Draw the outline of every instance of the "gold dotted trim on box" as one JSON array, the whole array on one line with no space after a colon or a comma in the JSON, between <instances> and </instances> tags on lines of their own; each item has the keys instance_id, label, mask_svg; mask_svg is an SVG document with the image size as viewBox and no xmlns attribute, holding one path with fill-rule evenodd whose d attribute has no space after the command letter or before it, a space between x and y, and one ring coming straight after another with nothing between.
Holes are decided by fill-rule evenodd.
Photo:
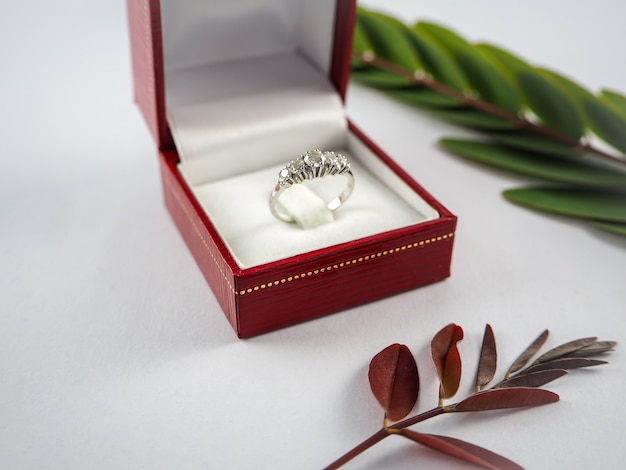
<instances>
[{"instance_id":1,"label":"gold dotted trim on box","mask_svg":"<svg viewBox=\"0 0 626 470\"><path fill-rule=\"evenodd\" d=\"M309 270L295 275L271 281L245 289L236 290L223 270L217 260L209 245L177 191L166 178L167 184L170 190L193 226L194 230L199 237L217 268L231 291L236 295L242 296L265 290L284 284L344 268L361 263L384 257L404 251L422 247L452 238L454 234L453 232L393 248L345 261L323 267L322 268Z\"/></svg>"},{"instance_id":2,"label":"gold dotted trim on box","mask_svg":"<svg viewBox=\"0 0 626 470\"><path fill-rule=\"evenodd\" d=\"M255 292L273 287L290 282L318 275L327 272L333 271L364 262L416 248L423 247L430 244L452 238L455 234L453 233L443 235L394 248L382 251L369 255L352 259L347 261L308 271L296 275L283 278L249 288L236 291L235 294L241 296L251 294Z\"/></svg>"}]
</instances>

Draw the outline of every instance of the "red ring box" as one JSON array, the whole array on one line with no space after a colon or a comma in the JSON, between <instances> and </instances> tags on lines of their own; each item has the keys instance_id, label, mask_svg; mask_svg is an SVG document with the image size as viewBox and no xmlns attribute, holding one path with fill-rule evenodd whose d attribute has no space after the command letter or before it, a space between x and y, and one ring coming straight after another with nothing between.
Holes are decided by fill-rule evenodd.
<instances>
[{"instance_id":1,"label":"red ring box","mask_svg":"<svg viewBox=\"0 0 626 470\"><path fill-rule=\"evenodd\" d=\"M344 116L343 101L349 77L352 35L356 11L355 0L205 0L128 0L135 98L158 145L165 204L188 247L237 335L245 338L282 328L448 278L457 219ZM335 150L350 156L357 184L351 198L336 213L335 222L307 231L272 218L266 202L275 183L277 170L291 159L312 148Z\"/></svg>"}]
</instances>

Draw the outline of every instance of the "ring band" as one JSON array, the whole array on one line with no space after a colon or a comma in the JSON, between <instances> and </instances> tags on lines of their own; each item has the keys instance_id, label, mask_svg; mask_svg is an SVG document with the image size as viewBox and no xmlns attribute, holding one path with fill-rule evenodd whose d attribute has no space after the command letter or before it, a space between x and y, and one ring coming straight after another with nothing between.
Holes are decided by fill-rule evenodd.
<instances>
[{"instance_id":1,"label":"ring band","mask_svg":"<svg viewBox=\"0 0 626 470\"><path fill-rule=\"evenodd\" d=\"M316 149L305 153L298 158L290 162L279 171L277 183L271 194L269 202L271 213L279 220L290 223L295 222L293 217L284 211L278 200L282 193L294 185L299 184L307 180L333 175L346 175L348 184L338 196L327 203L327 208L332 211L340 207L348 198L352 192L355 182L348 159L344 155L331 151L323 151Z\"/></svg>"}]
</instances>

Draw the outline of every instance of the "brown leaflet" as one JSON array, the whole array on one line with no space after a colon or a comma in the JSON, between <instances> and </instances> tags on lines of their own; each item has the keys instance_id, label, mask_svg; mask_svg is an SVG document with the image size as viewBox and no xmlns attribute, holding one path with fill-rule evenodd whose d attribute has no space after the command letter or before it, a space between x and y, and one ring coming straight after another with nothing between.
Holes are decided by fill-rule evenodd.
<instances>
[{"instance_id":1,"label":"brown leaflet","mask_svg":"<svg viewBox=\"0 0 626 470\"><path fill-rule=\"evenodd\" d=\"M440 391L439 395L440 401L446 398L452 397L457 391L460 383L462 367L460 355L456 344L463 339L463 331L461 327L453 323L451 323L440 330L433 338L431 342L431 355L440 380Z\"/></svg>"},{"instance_id":2,"label":"brown leaflet","mask_svg":"<svg viewBox=\"0 0 626 470\"><path fill-rule=\"evenodd\" d=\"M476 381L476 390L478 391L492 380L495 374L497 366L497 351L494 333L491 326L488 323L485 328L479 362Z\"/></svg>"},{"instance_id":3,"label":"brown leaflet","mask_svg":"<svg viewBox=\"0 0 626 470\"><path fill-rule=\"evenodd\" d=\"M442 381L442 386L440 390L440 398L444 399L453 397L458 390L460 383L462 371L462 364L459 351L455 343L449 351L446 359Z\"/></svg>"},{"instance_id":4,"label":"brown leaflet","mask_svg":"<svg viewBox=\"0 0 626 470\"><path fill-rule=\"evenodd\" d=\"M530 387L539 387L559 378L567 374L567 371L562 369L553 369L549 370L544 370L535 372L519 374L496 385L494 388Z\"/></svg>"},{"instance_id":5,"label":"brown leaflet","mask_svg":"<svg viewBox=\"0 0 626 470\"><path fill-rule=\"evenodd\" d=\"M509 375L522 369L531 358L543 345L547 339L550 332L546 329L534 340L532 344L527 347L514 362L509 369L506 374L507 379Z\"/></svg>"},{"instance_id":6,"label":"brown leaflet","mask_svg":"<svg viewBox=\"0 0 626 470\"><path fill-rule=\"evenodd\" d=\"M591 337L587 338L583 338L571 341L552 349L541 356L534 363L541 363L551 361L558 358L570 353L591 345L597 342L597 337Z\"/></svg>"},{"instance_id":7,"label":"brown leaflet","mask_svg":"<svg viewBox=\"0 0 626 470\"><path fill-rule=\"evenodd\" d=\"M605 353L613 351L618 342L612 341L597 341L595 343L572 352L565 355L564 357L588 357Z\"/></svg>"},{"instance_id":8,"label":"brown leaflet","mask_svg":"<svg viewBox=\"0 0 626 470\"><path fill-rule=\"evenodd\" d=\"M409 439L433 449L483 467L494 470L521 470L523 467L500 455L481 447L458 439L445 436L426 434L419 433L408 429L403 429L399 433Z\"/></svg>"},{"instance_id":9,"label":"brown leaflet","mask_svg":"<svg viewBox=\"0 0 626 470\"><path fill-rule=\"evenodd\" d=\"M460 402L455 405L450 406L447 410L457 412L479 411L505 409L512 408L543 405L559 401L559 396L552 392L541 389L525 387L517 387L515 388L491 389L473 395Z\"/></svg>"},{"instance_id":10,"label":"brown leaflet","mask_svg":"<svg viewBox=\"0 0 626 470\"><path fill-rule=\"evenodd\" d=\"M401 420L409 414L415 405L419 391L419 378L417 366L413 356L407 346L398 344L392 344L374 356L370 363L368 376L372 392L385 411L387 418L393 421Z\"/></svg>"},{"instance_id":11,"label":"brown leaflet","mask_svg":"<svg viewBox=\"0 0 626 470\"><path fill-rule=\"evenodd\" d=\"M568 370L578 368L590 367L600 365L606 364L609 362L598 360L596 360L578 357L564 357L555 360L534 365L530 367L523 372L525 374L539 371L557 369L563 369Z\"/></svg>"}]
</instances>

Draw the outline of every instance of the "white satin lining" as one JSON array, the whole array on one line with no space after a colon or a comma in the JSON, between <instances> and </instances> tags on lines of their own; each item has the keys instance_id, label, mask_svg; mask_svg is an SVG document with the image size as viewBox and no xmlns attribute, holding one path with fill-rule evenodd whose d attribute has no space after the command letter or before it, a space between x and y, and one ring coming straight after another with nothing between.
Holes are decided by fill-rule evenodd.
<instances>
[{"instance_id":1,"label":"white satin lining","mask_svg":"<svg viewBox=\"0 0 626 470\"><path fill-rule=\"evenodd\" d=\"M199 184L232 176L287 162L307 150L318 148L328 149L343 148L346 142L346 121L343 105L336 91L321 74L295 53L281 55L176 71L168 74L168 118L180 157L192 184Z\"/></svg>"},{"instance_id":2,"label":"white satin lining","mask_svg":"<svg viewBox=\"0 0 626 470\"><path fill-rule=\"evenodd\" d=\"M274 166L224 179L191 186L192 190L241 268L248 268L334 245L431 220L437 219L440 215L385 165L355 136L348 134L347 147L336 149L350 158L356 182L352 195L334 214L334 221L310 230L303 230L296 225L283 222L273 217L269 209L269 196L274 185L281 165ZM180 166L183 176L189 181L184 166Z\"/></svg>"},{"instance_id":3,"label":"white satin lining","mask_svg":"<svg viewBox=\"0 0 626 470\"><path fill-rule=\"evenodd\" d=\"M161 6L164 46L165 69L169 71L183 68L297 51L324 74L328 73L333 40L335 5L337 0L161 0Z\"/></svg>"}]
</instances>

